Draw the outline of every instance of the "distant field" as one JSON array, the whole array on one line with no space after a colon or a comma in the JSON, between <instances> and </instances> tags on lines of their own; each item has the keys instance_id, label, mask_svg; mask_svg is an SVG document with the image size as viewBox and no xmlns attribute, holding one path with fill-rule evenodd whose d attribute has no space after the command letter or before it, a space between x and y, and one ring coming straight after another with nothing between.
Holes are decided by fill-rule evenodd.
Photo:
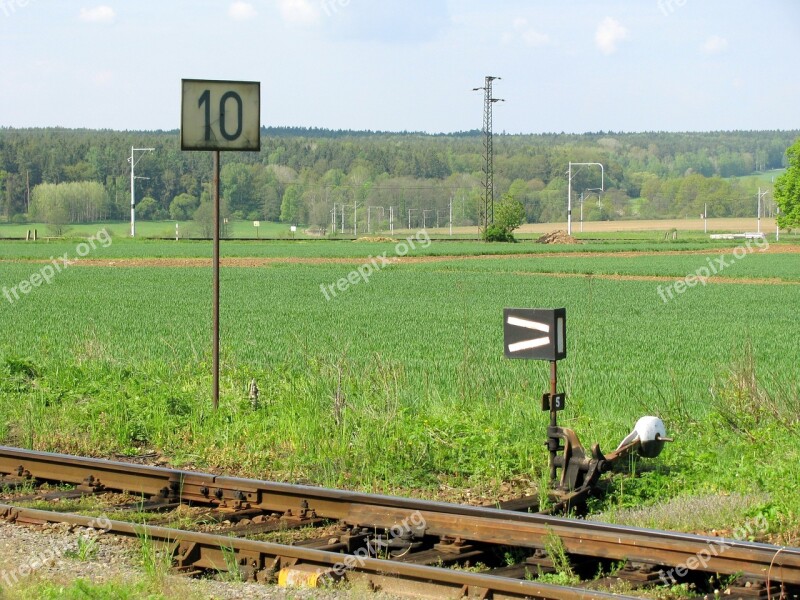
<instances>
[{"instance_id":1,"label":"distant field","mask_svg":"<svg viewBox=\"0 0 800 600\"><path fill-rule=\"evenodd\" d=\"M680 231L702 232L704 228L703 219L652 220L606 221L590 222L586 220L583 224L583 233L604 232L666 232L675 229ZM753 218L728 218L708 219L708 232L735 232L756 231L757 219ZM521 234L547 233L557 229L567 230L567 222L562 223L530 224L525 224L517 231ZM763 231L773 233L775 229L775 220L763 218L761 225ZM477 228L454 228L454 233L477 233ZM579 236L581 232L580 221L573 221L573 235ZM447 229L429 229L433 232L442 233Z\"/></svg>"},{"instance_id":2,"label":"distant field","mask_svg":"<svg viewBox=\"0 0 800 600\"><path fill-rule=\"evenodd\" d=\"M768 171L732 178L735 179L755 182L757 186L760 183L766 187L772 185L776 179L785 173L787 169L773 169Z\"/></svg>"},{"instance_id":3,"label":"distant field","mask_svg":"<svg viewBox=\"0 0 800 600\"><path fill-rule=\"evenodd\" d=\"M704 227L702 219L612 221L584 222L582 234L579 221L573 221L573 235L586 237L592 233L637 233L658 238L657 234L677 229L679 237L681 232L703 232ZM262 238L319 238L308 234L305 228L301 227L293 235L288 225L263 221L257 232L250 221L234 221L229 224L228 237L256 239L257 235ZM116 237L129 237L130 223L98 223L71 226L66 235L70 237L88 237L104 227ZM708 219L708 232L737 232L756 231L758 221L754 218L730 218ZM175 221L163 222L141 222L137 224L137 236L144 238L175 238ZM52 235L47 225L42 223L19 225L0 224L0 238L24 238L27 231L37 230L39 237L46 238ZM567 230L567 223L524 224L517 232L518 237L530 238L559 229ZM201 231L194 222L179 222L178 232L181 239L189 237L200 237ZM453 227L453 237L480 237L479 227ZM775 219L764 218L761 223L762 231L772 234L775 230ZM449 237L449 227L427 228L430 235ZM395 237L417 233L416 229L411 230L396 228ZM339 237L351 238L353 233L350 229ZM387 235L386 231L380 232L373 231L370 235ZM360 231L359 236L367 235L365 231Z\"/></svg>"},{"instance_id":4,"label":"distant field","mask_svg":"<svg viewBox=\"0 0 800 600\"><path fill-rule=\"evenodd\" d=\"M736 240L722 240L712 241L702 238L687 236L676 241L666 240L661 237L646 236L638 241L621 241L598 234L601 239L573 245L538 244L530 240L509 244L490 244L474 241L435 241L427 246L416 242L413 250L405 240L410 238L398 237L396 241L367 242L314 240L282 241L224 241L221 246L221 256L229 258L272 258L335 259L376 257L385 254L391 257L408 245L408 257L489 255L562 254L597 252L666 252L700 250L731 249L737 245ZM212 242L185 240L178 241L136 240L115 237L109 247L98 247L85 258L95 260L110 260L129 257L142 258L179 258L212 257ZM40 240L36 242L14 241L0 244L0 260L43 259L66 254L75 259L80 239L65 240ZM781 244L774 246L789 245L800 241L798 236L783 236Z\"/></svg>"}]
</instances>

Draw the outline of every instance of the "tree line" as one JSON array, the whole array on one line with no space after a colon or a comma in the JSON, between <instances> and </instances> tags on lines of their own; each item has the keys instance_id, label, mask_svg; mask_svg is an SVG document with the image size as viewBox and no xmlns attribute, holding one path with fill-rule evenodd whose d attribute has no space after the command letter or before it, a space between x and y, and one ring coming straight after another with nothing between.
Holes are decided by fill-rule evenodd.
<instances>
[{"instance_id":1,"label":"tree line","mask_svg":"<svg viewBox=\"0 0 800 600\"><path fill-rule=\"evenodd\" d=\"M361 132L295 128L264 128L261 153L223 153L221 184L225 214L233 218L276 221L326 228L351 228L355 218L363 232L367 221L384 230L392 219L397 227L443 224L470 225L479 224L484 163L481 131L436 135L413 133ZM753 214L751 184L735 178L786 166L786 150L799 135L800 131L736 131L700 133L625 133L603 132L581 134L497 135L495 141L495 197L509 194L523 204L528 222L560 221L566 218L567 162L601 162L605 167L605 190L598 195L599 173L587 168L573 173L573 207L583 206L585 220L698 216L707 204L709 216L743 216ZM10 221L43 218L73 221L126 219L130 205L129 155L131 147L155 147L137 165L137 199L139 219L192 219L210 200L211 158L208 153L180 152L178 131L127 132L56 129L0 129L0 218ZM82 188L58 190L59 184L81 184ZM66 201L76 193L85 199Z\"/></svg>"}]
</instances>

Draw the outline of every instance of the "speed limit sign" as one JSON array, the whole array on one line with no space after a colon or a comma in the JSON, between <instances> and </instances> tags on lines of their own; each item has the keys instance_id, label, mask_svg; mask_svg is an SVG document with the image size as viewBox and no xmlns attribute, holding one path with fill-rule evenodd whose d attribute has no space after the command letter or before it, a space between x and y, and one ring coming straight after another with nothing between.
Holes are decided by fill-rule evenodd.
<instances>
[{"instance_id":1,"label":"speed limit sign","mask_svg":"<svg viewBox=\"0 0 800 600\"><path fill-rule=\"evenodd\" d=\"M260 82L248 82L182 79L181 150L260 151Z\"/></svg>"},{"instance_id":2,"label":"speed limit sign","mask_svg":"<svg viewBox=\"0 0 800 600\"><path fill-rule=\"evenodd\" d=\"M212 278L213 282L212 303L212 395L214 410L219 408L219 392L220 290L220 173L221 151L260 151L260 83L252 82L182 79L181 127L181 149L185 151L200 150L212 151L213 161L213 198L212 215L213 225Z\"/></svg>"}]
</instances>

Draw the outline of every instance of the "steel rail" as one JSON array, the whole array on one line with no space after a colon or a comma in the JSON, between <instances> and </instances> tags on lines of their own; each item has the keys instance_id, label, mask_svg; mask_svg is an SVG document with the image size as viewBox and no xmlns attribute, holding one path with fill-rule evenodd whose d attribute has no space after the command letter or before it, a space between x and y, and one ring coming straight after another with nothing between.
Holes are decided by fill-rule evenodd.
<instances>
[{"instance_id":1,"label":"steel rail","mask_svg":"<svg viewBox=\"0 0 800 600\"><path fill-rule=\"evenodd\" d=\"M491 592L495 598L539 598L557 600L633 600L633 597L580 588L567 587L499 576L350 555L327 551L168 528L113 520L103 520L104 532L130 537L136 537L167 545L171 550L175 559L186 567L228 571L233 567L229 552L235 552L237 568L242 568L260 580L273 577L282 566L310 565L320 575L341 571L344 576L366 576L382 587L388 587L392 579L403 578L397 582L399 590L409 591L409 585L419 586L415 593L423 591L426 585L438 588L429 590L431 597L443 597L441 587L449 588L458 599L471 590ZM0 517L10 522L35 524L60 523L97 528L98 518L67 513L60 513L0 504Z\"/></svg>"},{"instance_id":2,"label":"steel rail","mask_svg":"<svg viewBox=\"0 0 800 600\"><path fill-rule=\"evenodd\" d=\"M219 504L295 514L311 511L315 517L337 520L351 525L390 528L400 523L423 523L424 534L468 541L537 549L546 547L545 540L554 535L560 539L566 552L570 554L640 562L660 566L751 577L800 585L800 549L716 537L652 530L481 507L477 507L230 477L95 459L0 447L0 472L15 476L28 475L38 480L79 484L102 484L102 489L209 504Z\"/></svg>"}]
</instances>

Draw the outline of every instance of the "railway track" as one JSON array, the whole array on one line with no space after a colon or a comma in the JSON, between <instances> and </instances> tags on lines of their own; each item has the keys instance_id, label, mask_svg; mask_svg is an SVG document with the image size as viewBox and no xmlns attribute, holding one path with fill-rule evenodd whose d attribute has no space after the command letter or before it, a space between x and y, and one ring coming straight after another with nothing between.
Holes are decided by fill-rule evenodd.
<instances>
[{"instance_id":1,"label":"railway track","mask_svg":"<svg viewBox=\"0 0 800 600\"><path fill-rule=\"evenodd\" d=\"M102 496L113 508L115 495L126 494L104 520L104 531L123 536L144 536L167 547L176 570L190 574L236 569L243 578L265 582L317 584L326 580L367 580L377 588L419 597L541 598L564 599L625 597L611 592L658 588L682 582L695 584L700 592L719 576L725 576L729 598L797 598L800 591L800 550L744 541L618 526L513 510L530 508L532 502L518 501L499 508L458 505L222 476L157 467L0 447L0 488L13 495L9 503L0 505L0 515L9 522L38 524L65 522L79 527L97 526L97 517L28 508L24 503ZM192 507L198 526L189 531L167 527L170 512L179 507ZM301 537L289 545L271 541L270 536L291 530ZM549 583L557 573L574 575L566 586ZM133 521L134 516L144 512L161 515L147 523ZM54 490L40 488L43 484L60 486Z\"/></svg>"}]
</instances>

